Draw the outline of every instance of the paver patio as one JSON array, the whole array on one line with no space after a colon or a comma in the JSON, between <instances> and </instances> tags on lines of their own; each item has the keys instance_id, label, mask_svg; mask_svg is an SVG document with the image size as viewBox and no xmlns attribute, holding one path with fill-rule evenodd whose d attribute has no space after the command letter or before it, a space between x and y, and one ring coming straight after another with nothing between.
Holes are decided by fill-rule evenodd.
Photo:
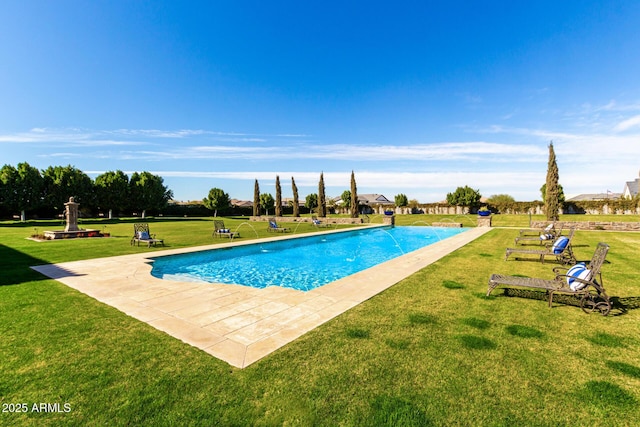
<instances>
[{"instance_id":1,"label":"paver patio","mask_svg":"<svg viewBox=\"0 0 640 427\"><path fill-rule=\"evenodd\" d=\"M489 231L489 227L477 227L389 261L307 292L273 286L260 289L237 285L182 282L159 279L151 276L150 260L160 256L254 243L258 241L237 242L176 250L168 250L31 267L45 275L98 300L204 351L238 368L244 368L331 319L377 294ZM288 237L277 237L262 240L279 240Z\"/></svg>"}]
</instances>

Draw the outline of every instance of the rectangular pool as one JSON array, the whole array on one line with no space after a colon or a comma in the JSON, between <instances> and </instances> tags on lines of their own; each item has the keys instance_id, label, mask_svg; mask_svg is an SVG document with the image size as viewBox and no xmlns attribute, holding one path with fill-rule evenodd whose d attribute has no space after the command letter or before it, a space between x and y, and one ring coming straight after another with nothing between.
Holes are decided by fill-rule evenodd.
<instances>
[{"instance_id":1,"label":"rectangular pool","mask_svg":"<svg viewBox=\"0 0 640 427\"><path fill-rule=\"evenodd\" d=\"M151 275L168 280L234 284L260 288L279 286L304 291L310 290L416 250L465 231L467 228L456 228L411 226L405 227L396 226L349 231L224 248L154 258Z\"/></svg>"}]
</instances>

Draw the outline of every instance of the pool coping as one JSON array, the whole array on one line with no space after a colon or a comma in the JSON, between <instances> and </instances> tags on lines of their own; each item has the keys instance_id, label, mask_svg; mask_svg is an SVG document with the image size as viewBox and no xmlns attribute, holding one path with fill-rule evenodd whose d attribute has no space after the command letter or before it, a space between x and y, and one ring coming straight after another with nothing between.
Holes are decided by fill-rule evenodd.
<instances>
[{"instance_id":1,"label":"pool coping","mask_svg":"<svg viewBox=\"0 0 640 427\"><path fill-rule=\"evenodd\" d=\"M273 286L261 289L237 285L170 281L152 277L150 261L156 257L234 246L338 232L347 230L322 231L294 236L289 235L187 248L158 251L30 267L31 268L174 337L238 368L246 367L317 327L372 297L432 263L490 231L489 227L476 227L417 250L307 292Z\"/></svg>"}]
</instances>

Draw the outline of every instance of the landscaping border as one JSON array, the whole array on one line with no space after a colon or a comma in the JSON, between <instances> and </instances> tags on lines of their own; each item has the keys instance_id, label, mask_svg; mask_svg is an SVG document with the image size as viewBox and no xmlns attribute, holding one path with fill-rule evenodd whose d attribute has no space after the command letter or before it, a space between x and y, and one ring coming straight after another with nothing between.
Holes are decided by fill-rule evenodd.
<instances>
[{"instance_id":1,"label":"landscaping border","mask_svg":"<svg viewBox=\"0 0 640 427\"><path fill-rule=\"evenodd\" d=\"M618 222L596 221L560 221L563 225L564 228L574 228L577 230L600 230L623 231L640 231L640 222ZM531 227L534 228L544 229L551 221L532 221Z\"/></svg>"}]
</instances>

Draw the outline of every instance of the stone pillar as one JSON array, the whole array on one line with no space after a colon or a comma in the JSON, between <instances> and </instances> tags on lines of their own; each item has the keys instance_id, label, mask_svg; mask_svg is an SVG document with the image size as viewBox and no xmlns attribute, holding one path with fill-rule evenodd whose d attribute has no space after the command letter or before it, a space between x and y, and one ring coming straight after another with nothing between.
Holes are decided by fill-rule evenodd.
<instances>
[{"instance_id":1,"label":"stone pillar","mask_svg":"<svg viewBox=\"0 0 640 427\"><path fill-rule=\"evenodd\" d=\"M70 197L68 202L64 204L65 206L66 223L65 232L74 231L79 231L78 224L78 208L79 204L74 202L74 197Z\"/></svg>"},{"instance_id":2,"label":"stone pillar","mask_svg":"<svg viewBox=\"0 0 640 427\"><path fill-rule=\"evenodd\" d=\"M492 215L488 215L490 216L478 216L478 227L491 227L491 221Z\"/></svg>"},{"instance_id":3,"label":"stone pillar","mask_svg":"<svg viewBox=\"0 0 640 427\"><path fill-rule=\"evenodd\" d=\"M382 217L383 223L384 224L394 226L395 224L395 215L385 215Z\"/></svg>"}]
</instances>

